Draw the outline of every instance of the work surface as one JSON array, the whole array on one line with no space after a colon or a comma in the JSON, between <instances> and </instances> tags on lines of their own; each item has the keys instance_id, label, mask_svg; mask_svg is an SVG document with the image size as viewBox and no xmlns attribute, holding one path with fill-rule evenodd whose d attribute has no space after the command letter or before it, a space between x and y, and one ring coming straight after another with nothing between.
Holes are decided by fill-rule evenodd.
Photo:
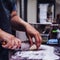
<instances>
[{"instance_id":1,"label":"work surface","mask_svg":"<svg viewBox=\"0 0 60 60\"><path fill-rule=\"evenodd\" d=\"M60 60L60 47L54 46L42 45L39 47L39 50L33 51L18 51L14 53L16 54L12 55L11 54L10 60Z\"/></svg>"}]
</instances>

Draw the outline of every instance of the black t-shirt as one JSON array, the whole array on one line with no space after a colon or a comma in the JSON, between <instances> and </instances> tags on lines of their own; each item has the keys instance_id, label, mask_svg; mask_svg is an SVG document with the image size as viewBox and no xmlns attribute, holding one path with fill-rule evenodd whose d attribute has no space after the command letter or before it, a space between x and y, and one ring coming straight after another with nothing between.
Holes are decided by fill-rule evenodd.
<instances>
[{"instance_id":1,"label":"black t-shirt","mask_svg":"<svg viewBox=\"0 0 60 60\"><path fill-rule=\"evenodd\" d=\"M11 29L10 18L10 13L14 10L16 10L15 6L16 6L14 2L16 1L12 0L0 0L0 28L7 32L11 33Z\"/></svg>"},{"instance_id":2,"label":"black t-shirt","mask_svg":"<svg viewBox=\"0 0 60 60\"><path fill-rule=\"evenodd\" d=\"M0 28L5 31L9 33L11 33L11 26L10 19L10 15L12 11L16 10L16 7L15 0L0 0ZM1 47L0 48L0 60L8 60L8 50Z\"/></svg>"}]
</instances>

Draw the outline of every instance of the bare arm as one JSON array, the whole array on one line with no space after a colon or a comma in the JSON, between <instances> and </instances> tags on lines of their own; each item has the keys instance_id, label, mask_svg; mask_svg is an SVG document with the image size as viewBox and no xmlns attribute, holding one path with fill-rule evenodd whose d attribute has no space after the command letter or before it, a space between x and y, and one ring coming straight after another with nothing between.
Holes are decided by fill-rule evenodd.
<instances>
[{"instance_id":1,"label":"bare arm","mask_svg":"<svg viewBox=\"0 0 60 60\"><path fill-rule=\"evenodd\" d=\"M25 26L28 24L20 18L17 14L16 11L13 11L11 14L11 21L13 29L15 29L21 31L25 31Z\"/></svg>"},{"instance_id":2,"label":"bare arm","mask_svg":"<svg viewBox=\"0 0 60 60\"><path fill-rule=\"evenodd\" d=\"M6 32L1 29L0 30L0 43L2 46L2 47L10 49L15 49L21 47L21 43L20 39L19 39L12 35Z\"/></svg>"},{"instance_id":3,"label":"bare arm","mask_svg":"<svg viewBox=\"0 0 60 60\"><path fill-rule=\"evenodd\" d=\"M39 32L33 27L28 23L23 20L18 16L17 15L16 11L13 11L11 14L11 18L12 16L11 21L14 27L16 27L16 29L20 30L24 29L23 30L27 31L26 32L28 37L31 44L32 45L33 45L33 41L32 38L34 37L36 42L35 43L37 47L38 48L41 44L42 39ZM22 29L20 28L20 26L22 26ZM17 28L18 26L19 28Z\"/></svg>"}]
</instances>

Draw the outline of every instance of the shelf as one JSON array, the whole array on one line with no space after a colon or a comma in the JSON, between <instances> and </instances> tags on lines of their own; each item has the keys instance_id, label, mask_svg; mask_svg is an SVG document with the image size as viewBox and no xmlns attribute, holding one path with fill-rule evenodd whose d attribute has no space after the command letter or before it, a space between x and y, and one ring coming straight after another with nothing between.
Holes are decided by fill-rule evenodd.
<instances>
[{"instance_id":1,"label":"shelf","mask_svg":"<svg viewBox=\"0 0 60 60\"><path fill-rule=\"evenodd\" d=\"M47 36L48 38L49 34L39 34L42 36Z\"/></svg>"},{"instance_id":2,"label":"shelf","mask_svg":"<svg viewBox=\"0 0 60 60\"><path fill-rule=\"evenodd\" d=\"M48 23L41 23L43 24L39 23L30 23L28 24L37 25L48 25L55 26L59 26L60 24L56 24Z\"/></svg>"},{"instance_id":3,"label":"shelf","mask_svg":"<svg viewBox=\"0 0 60 60\"><path fill-rule=\"evenodd\" d=\"M53 23L41 23L43 24L39 23L30 23L28 24L40 25L51 25Z\"/></svg>"}]
</instances>

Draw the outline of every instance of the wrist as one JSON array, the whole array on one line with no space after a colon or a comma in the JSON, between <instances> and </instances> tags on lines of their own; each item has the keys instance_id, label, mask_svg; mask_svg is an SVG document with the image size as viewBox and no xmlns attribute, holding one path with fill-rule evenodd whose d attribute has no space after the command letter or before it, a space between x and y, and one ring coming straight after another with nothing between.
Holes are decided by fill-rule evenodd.
<instances>
[{"instance_id":1,"label":"wrist","mask_svg":"<svg viewBox=\"0 0 60 60\"><path fill-rule=\"evenodd\" d=\"M20 18L20 24L25 27L26 27L28 23L23 20Z\"/></svg>"},{"instance_id":2,"label":"wrist","mask_svg":"<svg viewBox=\"0 0 60 60\"><path fill-rule=\"evenodd\" d=\"M5 32L1 29L0 30L0 40L5 40L3 39L4 37L5 36L6 36Z\"/></svg>"},{"instance_id":3,"label":"wrist","mask_svg":"<svg viewBox=\"0 0 60 60\"><path fill-rule=\"evenodd\" d=\"M29 24L20 18L20 22L19 20L20 23L18 24L22 25L26 30L26 26Z\"/></svg>"},{"instance_id":4,"label":"wrist","mask_svg":"<svg viewBox=\"0 0 60 60\"><path fill-rule=\"evenodd\" d=\"M2 40L3 32L2 34L2 29L0 29L0 40Z\"/></svg>"}]
</instances>

